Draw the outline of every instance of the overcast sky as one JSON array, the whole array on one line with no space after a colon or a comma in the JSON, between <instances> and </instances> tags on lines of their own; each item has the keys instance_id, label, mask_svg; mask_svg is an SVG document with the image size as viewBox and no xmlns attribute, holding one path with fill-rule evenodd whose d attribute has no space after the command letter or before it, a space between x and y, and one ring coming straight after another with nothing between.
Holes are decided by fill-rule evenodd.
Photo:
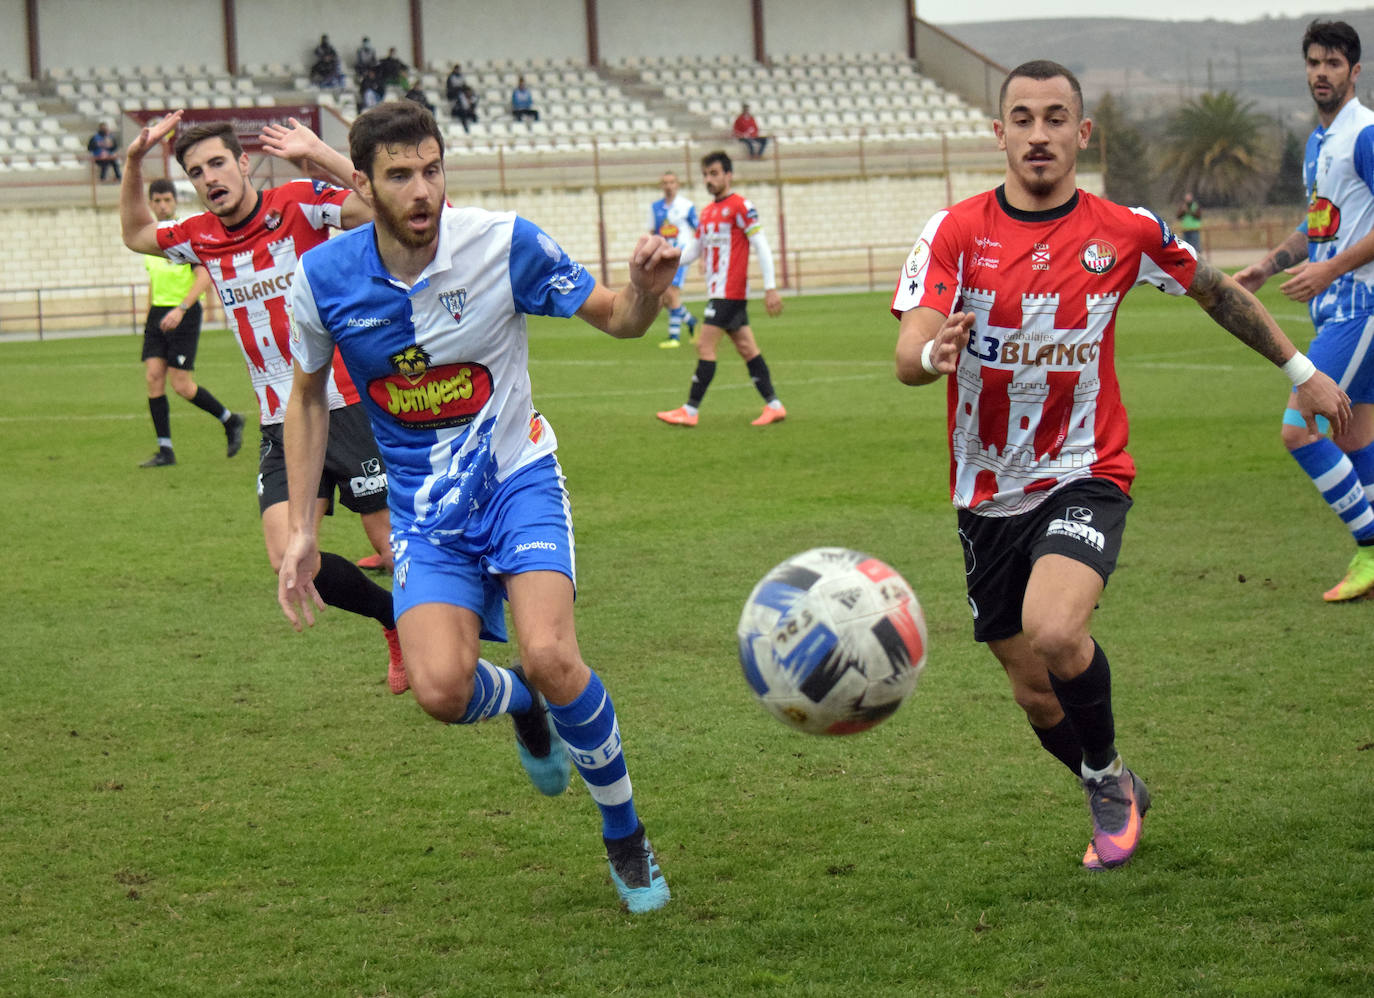
<instances>
[{"instance_id":1,"label":"overcast sky","mask_svg":"<svg viewBox=\"0 0 1374 998\"><path fill-rule=\"evenodd\" d=\"M1146 18L1154 20L1204 20L1208 18L1240 22L1258 20L1267 15L1289 17L1332 13L1340 10L1359 9L1361 4L1348 2L1323 3L1318 0L1290 0L1282 3L1273 0L1153 0L1148 4L1123 0L1102 0L1088 5L1076 0L981 0L975 3L964 0L916 0L918 17L937 25L985 21L1066 17L1103 17Z\"/></svg>"}]
</instances>

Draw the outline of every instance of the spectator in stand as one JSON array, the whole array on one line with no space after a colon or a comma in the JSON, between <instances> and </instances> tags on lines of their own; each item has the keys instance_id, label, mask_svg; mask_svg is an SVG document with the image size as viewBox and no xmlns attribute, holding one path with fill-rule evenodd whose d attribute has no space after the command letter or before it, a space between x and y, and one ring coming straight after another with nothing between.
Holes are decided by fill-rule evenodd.
<instances>
[{"instance_id":1,"label":"spectator in stand","mask_svg":"<svg viewBox=\"0 0 1374 998\"><path fill-rule=\"evenodd\" d=\"M768 143L768 137L761 135L757 122L750 112L749 104L745 103L733 124L732 129L733 136L746 146L749 159L757 159L761 158Z\"/></svg>"},{"instance_id":2,"label":"spectator in stand","mask_svg":"<svg viewBox=\"0 0 1374 998\"><path fill-rule=\"evenodd\" d=\"M88 149L95 164L99 166L99 178L102 182L106 180L108 172L112 169L114 182L120 182L122 174L117 154L118 144L111 131L108 123L102 121L88 143Z\"/></svg>"},{"instance_id":3,"label":"spectator in stand","mask_svg":"<svg viewBox=\"0 0 1374 998\"><path fill-rule=\"evenodd\" d=\"M433 115L435 111L435 107L429 100L425 92L418 84L413 86L405 93L404 98L417 104L423 107Z\"/></svg>"},{"instance_id":4,"label":"spectator in stand","mask_svg":"<svg viewBox=\"0 0 1374 998\"><path fill-rule=\"evenodd\" d=\"M400 59L395 47L393 45L379 64L380 77L384 87L394 85L403 90L408 89L410 84L406 75L410 67Z\"/></svg>"},{"instance_id":5,"label":"spectator in stand","mask_svg":"<svg viewBox=\"0 0 1374 998\"><path fill-rule=\"evenodd\" d=\"M377 54L368 37L364 36L360 45L355 52L354 70L356 75L361 77L367 69L375 67L377 63Z\"/></svg>"},{"instance_id":6,"label":"spectator in stand","mask_svg":"<svg viewBox=\"0 0 1374 998\"><path fill-rule=\"evenodd\" d=\"M511 96L511 113L516 121L525 121L529 120L538 121L540 117L539 112L534 108L532 94L527 85L524 77L520 76Z\"/></svg>"},{"instance_id":7,"label":"spectator in stand","mask_svg":"<svg viewBox=\"0 0 1374 998\"><path fill-rule=\"evenodd\" d=\"M466 86L465 77L460 63L455 63L446 80L445 96L450 103L456 100L461 89Z\"/></svg>"},{"instance_id":8,"label":"spectator in stand","mask_svg":"<svg viewBox=\"0 0 1374 998\"><path fill-rule=\"evenodd\" d=\"M314 61L311 66L310 77L312 84L321 87L339 87L343 82L340 60L337 52L329 41L327 34L322 34L319 44L315 48L313 53Z\"/></svg>"},{"instance_id":9,"label":"spectator in stand","mask_svg":"<svg viewBox=\"0 0 1374 998\"><path fill-rule=\"evenodd\" d=\"M373 64L362 69L358 76L359 94L359 105L363 110L374 106L383 100L384 90L384 85L381 78L381 70L377 64Z\"/></svg>"},{"instance_id":10,"label":"spectator in stand","mask_svg":"<svg viewBox=\"0 0 1374 998\"><path fill-rule=\"evenodd\" d=\"M460 122L466 133L470 131L470 125L478 121L477 107L478 103L478 95L471 87L464 83L458 90L451 103L451 116Z\"/></svg>"}]
</instances>

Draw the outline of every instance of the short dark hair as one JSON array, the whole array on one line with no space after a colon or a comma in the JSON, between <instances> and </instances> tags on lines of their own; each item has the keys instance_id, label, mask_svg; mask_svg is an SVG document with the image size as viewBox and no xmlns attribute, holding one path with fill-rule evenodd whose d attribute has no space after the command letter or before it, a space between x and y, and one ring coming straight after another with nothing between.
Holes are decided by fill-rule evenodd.
<instances>
[{"instance_id":1,"label":"short dark hair","mask_svg":"<svg viewBox=\"0 0 1374 998\"><path fill-rule=\"evenodd\" d=\"M176 190L175 186L171 180L165 177L155 179L150 182L148 190L148 194L149 198L159 194L171 194L176 195Z\"/></svg>"},{"instance_id":2,"label":"short dark hair","mask_svg":"<svg viewBox=\"0 0 1374 998\"><path fill-rule=\"evenodd\" d=\"M356 118L349 131L349 149L354 168L371 179L373 166L378 148L382 146L418 146L427 138L433 138L438 144L441 157L444 151L443 135L432 113L425 107L411 100L382 102L365 111Z\"/></svg>"},{"instance_id":3,"label":"short dark hair","mask_svg":"<svg viewBox=\"0 0 1374 998\"><path fill-rule=\"evenodd\" d=\"M185 157L190 148L203 141L218 137L236 160L243 155L243 149L232 124L228 122L214 122L192 127L180 133L175 141L174 154L179 164L185 168Z\"/></svg>"},{"instance_id":4,"label":"short dark hair","mask_svg":"<svg viewBox=\"0 0 1374 998\"><path fill-rule=\"evenodd\" d=\"M1302 40L1302 52L1305 59L1310 47L1315 44L1329 51L1338 51L1342 53L1351 67L1359 63L1361 58L1361 44L1358 34L1352 26L1342 21L1323 21L1315 18L1307 27Z\"/></svg>"},{"instance_id":5,"label":"short dark hair","mask_svg":"<svg viewBox=\"0 0 1374 998\"><path fill-rule=\"evenodd\" d=\"M713 164L719 164L724 172L729 173L733 173L732 163L731 158L723 151L717 150L709 153L702 157L700 164L703 172Z\"/></svg>"},{"instance_id":6,"label":"short dark hair","mask_svg":"<svg viewBox=\"0 0 1374 998\"><path fill-rule=\"evenodd\" d=\"M1084 103L1081 85L1075 75L1066 67L1051 60L1041 59L1026 62L1018 66L1010 72L1003 82L999 94L998 114L1002 115L1009 87L1013 79L1026 78L1041 81L1062 77L1068 81L1076 98L1078 115L1082 117L1084 110Z\"/></svg>"}]
</instances>

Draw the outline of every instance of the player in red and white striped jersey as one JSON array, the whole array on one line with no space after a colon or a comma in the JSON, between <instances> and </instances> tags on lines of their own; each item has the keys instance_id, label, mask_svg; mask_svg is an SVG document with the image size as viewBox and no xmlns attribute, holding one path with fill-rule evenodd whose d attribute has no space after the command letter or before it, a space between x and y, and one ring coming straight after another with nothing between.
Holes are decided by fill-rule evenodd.
<instances>
[{"instance_id":1,"label":"player in red and white striped jersey","mask_svg":"<svg viewBox=\"0 0 1374 998\"><path fill-rule=\"evenodd\" d=\"M1090 617L1117 559L1135 469L1126 447L1126 418L1114 369L1114 315L1126 291L1141 282L1196 300L1219 325L1283 370L1297 387L1294 403L1311 423L1319 412L1342 426L1350 415L1349 399L1300 354L1250 292L1193 254L1148 210L1123 208L1076 188L1076 157L1091 135L1078 82L1066 68L1041 60L1014 69L1003 85L995 132L1008 160L1005 185L937 213L924 228L903 269L891 308L901 321L896 357L897 375L904 384L925 385L947 376L951 490L964 549L975 640L986 642L1009 676L1015 698L1044 746L1079 777L1087 794L1094 830L1082 865L1095 869L1122 865L1135 852L1150 793L1117 754L1108 660L1089 632Z\"/></svg>"},{"instance_id":2,"label":"player in red and white striped jersey","mask_svg":"<svg viewBox=\"0 0 1374 998\"><path fill-rule=\"evenodd\" d=\"M702 331L696 342L698 363L690 385L688 402L677 409L655 413L659 419L669 424L689 427L697 425L699 408L716 369L718 344L722 336L729 335L765 403L763 411L751 424L759 427L784 420L786 411L773 389L770 372L754 338L747 311L749 253L757 252L765 291L765 309L772 318L780 314L784 305L776 287L772 255L754 204L732 191L732 162L726 153L716 150L701 160L704 184L715 200L700 212L696 243L683 253L683 266L702 256L707 280L708 303L703 313Z\"/></svg>"},{"instance_id":3,"label":"player in red and white striped jersey","mask_svg":"<svg viewBox=\"0 0 1374 998\"><path fill-rule=\"evenodd\" d=\"M304 179L259 193L249 176L249 162L230 124L201 125L180 134L175 153L208 210L183 221L158 225L142 196L142 157L175 129L182 115L178 110L145 128L128 149L120 206L123 241L134 251L207 267L237 336L259 404L262 440L257 486L264 539L273 571L278 570L287 540L287 491L280 429L293 378L287 295L299 255L328 239L328 227L348 228L371 220L372 210L354 191ZM332 462L321 485L318 516L329 510L335 485L342 503L360 514L373 547L389 556L389 520L385 471L356 391L338 359L330 386ZM365 576L349 559L327 552L321 556L322 595L327 603L376 619L383 628L389 655L388 683L394 692L404 692L406 682L389 592ZM352 163L292 118L289 126L271 125L264 131L265 148L284 159L310 160L335 177L352 177Z\"/></svg>"}]
</instances>

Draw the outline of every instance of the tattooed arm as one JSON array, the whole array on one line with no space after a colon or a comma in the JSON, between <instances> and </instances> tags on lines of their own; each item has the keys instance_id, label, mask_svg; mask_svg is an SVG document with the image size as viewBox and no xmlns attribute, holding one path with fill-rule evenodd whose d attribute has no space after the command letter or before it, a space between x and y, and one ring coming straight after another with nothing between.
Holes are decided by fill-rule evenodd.
<instances>
[{"instance_id":1,"label":"tattooed arm","mask_svg":"<svg viewBox=\"0 0 1374 998\"><path fill-rule=\"evenodd\" d=\"M1294 230L1282 243L1268 254L1258 263L1251 265L1236 273L1235 278L1240 285L1250 291L1256 291L1272 276L1307 260L1307 238L1302 230Z\"/></svg>"},{"instance_id":2,"label":"tattooed arm","mask_svg":"<svg viewBox=\"0 0 1374 998\"><path fill-rule=\"evenodd\" d=\"M1254 295L1232 278L1208 263L1200 263L1186 295L1196 300L1215 322L1253 350L1288 372L1287 366L1299 356L1299 352ZM1351 412L1348 397L1327 375L1314 370L1295 386L1296 402L1312 431L1316 432L1314 413L1328 417L1338 434L1343 432Z\"/></svg>"}]
</instances>

